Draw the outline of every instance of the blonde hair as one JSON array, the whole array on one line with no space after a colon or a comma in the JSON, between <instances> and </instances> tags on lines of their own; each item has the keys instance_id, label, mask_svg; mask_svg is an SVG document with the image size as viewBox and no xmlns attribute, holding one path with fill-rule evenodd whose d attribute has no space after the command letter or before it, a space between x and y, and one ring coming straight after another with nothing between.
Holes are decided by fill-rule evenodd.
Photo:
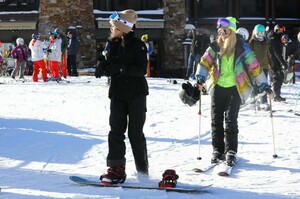
<instances>
[{"instance_id":1,"label":"blonde hair","mask_svg":"<svg viewBox=\"0 0 300 199\"><path fill-rule=\"evenodd\" d=\"M217 39L217 43L219 44L220 48L220 55L222 56L224 55L228 57L232 55L235 51L235 47L237 40L236 41L236 36L235 32L229 29L230 33L228 36L228 37L224 42L219 36Z\"/></svg>"}]
</instances>

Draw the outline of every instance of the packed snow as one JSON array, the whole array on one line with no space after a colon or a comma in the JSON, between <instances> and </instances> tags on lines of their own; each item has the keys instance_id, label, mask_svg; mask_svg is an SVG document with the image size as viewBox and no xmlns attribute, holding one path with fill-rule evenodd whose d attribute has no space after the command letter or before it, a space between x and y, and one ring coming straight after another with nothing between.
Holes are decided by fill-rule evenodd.
<instances>
[{"instance_id":1,"label":"packed snow","mask_svg":"<svg viewBox=\"0 0 300 199\"><path fill-rule=\"evenodd\" d=\"M127 179L125 183L154 186L161 180L163 172L167 169L174 169L179 176L177 187L198 187L210 185L202 194L173 193L156 190L137 190L117 188L103 188L87 186L81 186L69 180L69 175L74 175L95 180L106 171L106 157L108 150L107 136L109 131L109 106L107 78L103 76L100 80L90 76L68 77L70 83L64 82L12 82L9 77L0 77L1 108L0 115L0 199L25 198L35 199L62 198L98 198L113 199L120 198L124 199L139 198L153 199L178 198L191 199L195 198L210 199L228 198L233 199L261 198L265 199L294 198L300 198L300 133L300 117L295 114L300 113L299 99L300 85L298 78L295 85L283 85L282 96L287 98L287 103L277 102L272 103L274 112L272 119L267 111L255 111L250 105L241 110L239 116L239 145L238 152L239 160L230 177L221 177L215 174L215 170L200 174L193 172L192 168L205 166L209 163L212 151L210 127L210 96L202 95L201 111L203 115L199 116L199 104L189 107L181 102L178 95L179 88L185 80L177 79L177 84L169 83L165 78L147 78L150 94L147 99L147 117L144 129L147 141L149 160L149 180L137 178L134 162L129 143L126 138L127 153L126 155L127 163L126 167ZM278 158L273 158L274 154L278 154ZM32 78L27 76L27 81ZM203 158L198 161L197 157Z\"/></svg>"}]
</instances>

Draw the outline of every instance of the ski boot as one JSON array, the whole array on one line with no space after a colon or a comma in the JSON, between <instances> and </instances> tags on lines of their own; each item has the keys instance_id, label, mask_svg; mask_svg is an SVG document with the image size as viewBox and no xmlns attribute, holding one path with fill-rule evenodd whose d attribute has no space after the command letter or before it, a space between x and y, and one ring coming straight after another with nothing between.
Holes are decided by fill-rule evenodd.
<instances>
[{"instance_id":1,"label":"ski boot","mask_svg":"<svg viewBox=\"0 0 300 199\"><path fill-rule=\"evenodd\" d=\"M214 164L219 162L225 159L225 158L224 154L217 151L214 151L212 154L212 156L211 163Z\"/></svg>"},{"instance_id":2,"label":"ski boot","mask_svg":"<svg viewBox=\"0 0 300 199\"><path fill-rule=\"evenodd\" d=\"M233 166L236 162L236 152L232 150L229 150L226 154L226 164L229 166Z\"/></svg>"},{"instance_id":3,"label":"ski boot","mask_svg":"<svg viewBox=\"0 0 300 199\"><path fill-rule=\"evenodd\" d=\"M173 188L176 186L177 182L177 179L180 177L176 174L175 170L169 169L167 169L163 174L162 176L163 178L161 182L159 182L159 187L162 188Z\"/></svg>"}]
</instances>

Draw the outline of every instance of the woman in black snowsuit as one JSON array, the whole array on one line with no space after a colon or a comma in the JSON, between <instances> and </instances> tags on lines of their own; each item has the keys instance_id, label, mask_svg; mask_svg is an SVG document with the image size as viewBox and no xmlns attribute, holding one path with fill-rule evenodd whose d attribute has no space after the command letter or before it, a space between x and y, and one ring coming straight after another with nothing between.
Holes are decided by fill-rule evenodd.
<instances>
[{"instance_id":1,"label":"woman in black snowsuit","mask_svg":"<svg viewBox=\"0 0 300 199\"><path fill-rule=\"evenodd\" d=\"M148 94L148 85L145 78L147 63L147 50L145 44L134 36L135 24L137 20L137 14L132 10L125 10L121 12L115 12L110 16L111 30L111 34L109 40L110 49L106 60L101 62L97 69L96 77L100 77L103 75L111 77L111 83L109 91L109 97L111 100L110 109L111 111L109 121L111 129L108 138L109 150L107 158L107 165L109 168L106 174L100 176L101 182L105 184L113 184L122 183L126 180L125 165L126 161L125 157L126 147L124 142L126 130L128 126L128 134L136 166L137 172L147 176L148 174L148 161L146 144L146 140L143 132L143 128L146 117L146 97Z\"/></svg>"}]
</instances>

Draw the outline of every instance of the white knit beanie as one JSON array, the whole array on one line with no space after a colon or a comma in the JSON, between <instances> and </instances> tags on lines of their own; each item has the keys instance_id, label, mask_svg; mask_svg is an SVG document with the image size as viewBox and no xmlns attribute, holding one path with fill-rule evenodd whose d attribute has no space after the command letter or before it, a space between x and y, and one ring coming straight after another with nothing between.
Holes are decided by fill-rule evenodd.
<instances>
[{"instance_id":1,"label":"white knit beanie","mask_svg":"<svg viewBox=\"0 0 300 199\"><path fill-rule=\"evenodd\" d=\"M112 15L111 16L110 23L113 27L114 26L121 31L127 34L128 33L131 31L134 25L135 24L136 24L138 17L135 11L131 9L130 9L119 12L118 11L117 15L114 15L115 13Z\"/></svg>"}]
</instances>

